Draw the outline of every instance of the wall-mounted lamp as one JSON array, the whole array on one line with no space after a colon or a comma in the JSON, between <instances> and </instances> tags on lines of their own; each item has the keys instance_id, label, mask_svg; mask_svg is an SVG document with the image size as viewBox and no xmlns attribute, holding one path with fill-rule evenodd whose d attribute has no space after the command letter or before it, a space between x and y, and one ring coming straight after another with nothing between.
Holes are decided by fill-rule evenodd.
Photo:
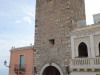
<instances>
[{"instance_id":1,"label":"wall-mounted lamp","mask_svg":"<svg viewBox=\"0 0 100 75\"><path fill-rule=\"evenodd\" d=\"M4 64L5 66L9 68L11 66L7 66L7 61L5 59Z\"/></svg>"},{"instance_id":2,"label":"wall-mounted lamp","mask_svg":"<svg viewBox=\"0 0 100 75\"><path fill-rule=\"evenodd\" d=\"M66 69L67 74L70 75L71 73L71 71L70 66L67 66Z\"/></svg>"},{"instance_id":3,"label":"wall-mounted lamp","mask_svg":"<svg viewBox=\"0 0 100 75\"><path fill-rule=\"evenodd\" d=\"M34 67L34 73L37 73L37 69L38 68Z\"/></svg>"}]
</instances>

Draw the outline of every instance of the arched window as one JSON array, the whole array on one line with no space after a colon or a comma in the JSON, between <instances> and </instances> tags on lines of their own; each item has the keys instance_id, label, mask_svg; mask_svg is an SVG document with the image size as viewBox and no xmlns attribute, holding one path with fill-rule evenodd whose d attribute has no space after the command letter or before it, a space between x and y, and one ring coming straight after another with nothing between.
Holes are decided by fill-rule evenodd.
<instances>
[{"instance_id":1,"label":"arched window","mask_svg":"<svg viewBox=\"0 0 100 75\"><path fill-rule=\"evenodd\" d=\"M87 46L84 42L81 42L78 47L78 51L79 57L88 57L88 53Z\"/></svg>"},{"instance_id":2,"label":"arched window","mask_svg":"<svg viewBox=\"0 0 100 75\"><path fill-rule=\"evenodd\" d=\"M100 41L98 46L99 50L99 57L100 55Z\"/></svg>"}]
</instances>

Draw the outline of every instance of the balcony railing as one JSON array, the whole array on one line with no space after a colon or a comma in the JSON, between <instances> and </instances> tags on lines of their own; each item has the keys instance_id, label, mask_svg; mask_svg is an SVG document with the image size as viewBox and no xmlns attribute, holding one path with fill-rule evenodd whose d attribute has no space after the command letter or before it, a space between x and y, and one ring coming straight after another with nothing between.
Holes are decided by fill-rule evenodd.
<instances>
[{"instance_id":1,"label":"balcony railing","mask_svg":"<svg viewBox=\"0 0 100 75\"><path fill-rule=\"evenodd\" d=\"M73 68L89 68L96 69L100 68L100 57L95 57L97 58L79 58L71 59L70 64L72 69Z\"/></svg>"},{"instance_id":2,"label":"balcony railing","mask_svg":"<svg viewBox=\"0 0 100 75\"><path fill-rule=\"evenodd\" d=\"M27 66L23 65L17 64L14 66L14 70L16 74L25 73L25 67Z\"/></svg>"}]
</instances>

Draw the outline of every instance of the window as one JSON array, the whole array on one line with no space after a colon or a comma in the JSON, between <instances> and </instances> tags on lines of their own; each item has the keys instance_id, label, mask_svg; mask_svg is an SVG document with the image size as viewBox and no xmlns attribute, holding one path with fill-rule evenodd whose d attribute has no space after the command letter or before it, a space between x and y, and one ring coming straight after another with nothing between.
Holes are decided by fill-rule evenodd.
<instances>
[{"instance_id":1,"label":"window","mask_svg":"<svg viewBox=\"0 0 100 75\"><path fill-rule=\"evenodd\" d=\"M78 47L78 51L79 57L88 57L88 53L87 46L84 42L81 42Z\"/></svg>"},{"instance_id":2,"label":"window","mask_svg":"<svg viewBox=\"0 0 100 75\"><path fill-rule=\"evenodd\" d=\"M24 68L24 55L20 55L20 66L19 64L20 68Z\"/></svg>"},{"instance_id":3,"label":"window","mask_svg":"<svg viewBox=\"0 0 100 75\"><path fill-rule=\"evenodd\" d=\"M50 39L49 41L51 45L54 45L55 44L55 40L54 39Z\"/></svg>"}]
</instances>

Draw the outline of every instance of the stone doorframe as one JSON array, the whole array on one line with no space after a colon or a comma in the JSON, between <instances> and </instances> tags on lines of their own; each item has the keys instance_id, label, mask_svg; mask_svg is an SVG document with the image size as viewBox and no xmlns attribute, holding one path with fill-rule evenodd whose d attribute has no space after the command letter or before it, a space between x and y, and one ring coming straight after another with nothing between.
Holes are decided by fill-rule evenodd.
<instances>
[{"instance_id":1,"label":"stone doorframe","mask_svg":"<svg viewBox=\"0 0 100 75\"><path fill-rule=\"evenodd\" d=\"M52 66L56 68L57 68L60 73L60 75L63 75L63 71L61 69L57 64L53 63L47 63L49 64L45 64L42 68L40 72L40 75L42 75L44 70L45 70L45 68L49 67L47 66Z\"/></svg>"}]
</instances>

